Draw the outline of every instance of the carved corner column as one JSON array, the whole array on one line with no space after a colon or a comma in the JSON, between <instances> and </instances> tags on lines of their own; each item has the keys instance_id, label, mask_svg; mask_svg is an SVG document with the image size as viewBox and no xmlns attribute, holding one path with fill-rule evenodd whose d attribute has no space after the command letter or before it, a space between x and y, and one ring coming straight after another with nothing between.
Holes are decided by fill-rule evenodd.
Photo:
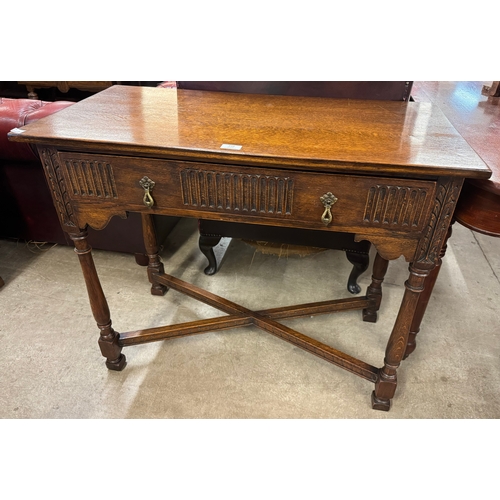
<instances>
[{"instance_id":1,"label":"carved corner column","mask_svg":"<svg viewBox=\"0 0 500 500\"><path fill-rule=\"evenodd\" d=\"M375 389L372 394L372 409L388 411L391 405L391 401L394 396L397 385L397 370L403 358L408 341L409 331L414 312L418 302L419 295L424 289L425 280L429 274L429 270L419 269L410 264L410 274L409 278L405 283L405 292L400 310L387 345L384 362L384 366L380 369L378 379L375 385Z\"/></svg>"},{"instance_id":2,"label":"carved corner column","mask_svg":"<svg viewBox=\"0 0 500 500\"><path fill-rule=\"evenodd\" d=\"M148 258L148 268L147 266L148 277L151 284L151 294L161 296L165 294L169 287L154 282L153 275L164 274L164 267L159 255L159 248L153 219L151 214L141 214L144 242Z\"/></svg>"},{"instance_id":3,"label":"carved corner column","mask_svg":"<svg viewBox=\"0 0 500 500\"><path fill-rule=\"evenodd\" d=\"M442 261L445 255L447 247L447 242L452 233L452 226L450 224L444 244L440 252L438 260L435 267L430 272L425 282L424 289L420 296L410 329L408 341L405 353L403 359L405 359L416 349L416 337L420 330L421 322L423 318L439 273L441 269Z\"/></svg>"},{"instance_id":4,"label":"carved corner column","mask_svg":"<svg viewBox=\"0 0 500 500\"><path fill-rule=\"evenodd\" d=\"M398 315L387 345L383 367L379 371L379 375L372 396L372 408L380 410L389 411L397 386L397 370L408 348L410 330L415 320L419 325L423 312L419 319L418 306L421 294L429 282L428 277L436 266L448 236L453 214L460 192L464 180L444 177L438 180L435 202L428 225L419 241L413 261L410 265L410 275L405 284L406 288Z\"/></svg>"},{"instance_id":5,"label":"carved corner column","mask_svg":"<svg viewBox=\"0 0 500 500\"><path fill-rule=\"evenodd\" d=\"M119 334L112 329L109 308L98 277L91 252L91 248L87 240L87 231L80 228L67 191L66 184L58 159L56 149L47 147L38 147L38 151L52 196L55 207L58 214L62 229L68 233L75 245L75 251L78 255L86 285L92 312L100 330L99 345L102 353L106 358L106 365L109 369L120 371L126 366L126 358L121 352L122 348L118 345L119 341Z\"/></svg>"}]
</instances>

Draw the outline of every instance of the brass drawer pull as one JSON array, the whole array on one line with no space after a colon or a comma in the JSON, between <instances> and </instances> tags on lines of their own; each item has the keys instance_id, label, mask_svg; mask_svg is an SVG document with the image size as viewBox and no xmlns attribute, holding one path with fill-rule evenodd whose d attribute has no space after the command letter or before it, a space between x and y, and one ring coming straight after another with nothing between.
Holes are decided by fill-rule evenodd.
<instances>
[{"instance_id":1,"label":"brass drawer pull","mask_svg":"<svg viewBox=\"0 0 500 500\"><path fill-rule=\"evenodd\" d=\"M144 176L139 182L140 186L144 189L145 193L143 198L143 202L145 206L149 208L153 207L154 203L154 200L151 194L151 192L155 186L155 182L150 179L146 176Z\"/></svg>"},{"instance_id":2,"label":"brass drawer pull","mask_svg":"<svg viewBox=\"0 0 500 500\"><path fill-rule=\"evenodd\" d=\"M329 225L332 220L331 208L333 204L335 204L338 200L338 198L334 196L330 191L324 195L320 197L320 201L321 201L325 209L321 217L321 220L325 226Z\"/></svg>"}]
</instances>

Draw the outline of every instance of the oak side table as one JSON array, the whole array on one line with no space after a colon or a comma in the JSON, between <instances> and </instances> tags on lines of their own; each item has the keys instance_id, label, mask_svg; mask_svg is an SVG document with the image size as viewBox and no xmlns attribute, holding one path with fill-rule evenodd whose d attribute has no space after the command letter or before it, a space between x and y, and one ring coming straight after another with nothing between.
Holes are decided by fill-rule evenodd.
<instances>
[{"instance_id":1,"label":"oak side table","mask_svg":"<svg viewBox=\"0 0 500 500\"><path fill-rule=\"evenodd\" d=\"M132 345L252 324L374 383L372 408L388 411L397 386L396 372L403 358L415 348L415 336L421 321L464 179L487 179L492 172L451 125L438 108L429 103L343 100L335 99L187 91L145 87L113 86L53 115L9 133L10 140L31 143L38 150L62 226L74 242L87 287L91 308L100 331L99 345L109 370L122 370L127 363L121 349ZM357 241L368 240L377 248L372 281L365 296L253 311L164 273L150 216L154 214L353 233ZM162 295L170 287L228 313L222 317L123 333L115 332L87 240L87 226L102 230L113 216L127 217L128 212L141 212L149 260L148 275L153 295ZM373 366L280 324L280 319L362 308L364 321L376 321L381 298L381 287L388 261L402 256L409 262L409 274L402 302L380 367Z\"/></svg>"}]
</instances>

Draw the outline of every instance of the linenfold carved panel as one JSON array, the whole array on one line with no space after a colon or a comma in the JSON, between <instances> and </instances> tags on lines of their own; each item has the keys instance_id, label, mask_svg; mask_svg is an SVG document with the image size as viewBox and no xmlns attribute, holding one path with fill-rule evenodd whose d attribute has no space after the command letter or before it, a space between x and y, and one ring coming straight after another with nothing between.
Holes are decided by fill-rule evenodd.
<instances>
[{"instance_id":1,"label":"linenfold carved panel","mask_svg":"<svg viewBox=\"0 0 500 500\"><path fill-rule=\"evenodd\" d=\"M67 230L71 230L77 226L77 222L65 182L58 159L57 151L52 148L44 148L38 148L39 153L53 197L55 207L56 207L61 224Z\"/></svg>"},{"instance_id":2,"label":"linenfold carved panel","mask_svg":"<svg viewBox=\"0 0 500 500\"><path fill-rule=\"evenodd\" d=\"M395 229L404 228L418 228L427 206L425 202L428 195L428 191L422 188L401 186L381 185L376 185L369 190L367 198L363 221L372 225L378 224L391 227Z\"/></svg>"},{"instance_id":3,"label":"linenfold carved panel","mask_svg":"<svg viewBox=\"0 0 500 500\"><path fill-rule=\"evenodd\" d=\"M66 159L64 163L69 181L72 194L78 196L84 196L104 198L118 198L116 186L112 167L109 162L101 161L93 161L78 159Z\"/></svg>"},{"instance_id":4,"label":"linenfold carved panel","mask_svg":"<svg viewBox=\"0 0 500 500\"><path fill-rule=\"evenodd\" d=\"M292 210L294 183L292 178L277 176L218 172L187 168L180 172L180 177L183 201L184 205L236 212L250 212L271 214L292 215Z\"/></svg>"}]
</instances>

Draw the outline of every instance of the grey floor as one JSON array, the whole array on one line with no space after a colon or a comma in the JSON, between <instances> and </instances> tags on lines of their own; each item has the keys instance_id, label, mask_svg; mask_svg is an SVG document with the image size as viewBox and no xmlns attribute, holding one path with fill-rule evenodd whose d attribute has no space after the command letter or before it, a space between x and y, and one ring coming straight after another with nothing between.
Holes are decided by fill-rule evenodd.
<instances>
[{"instance_id":1,"label":"grey floor","mask_svg":"<svg viewBox=\"0 0 500 500\"><path fill-rule=\"evenodd\" d=\"M97 344L98 332L91 314L77 258L71 248L58 245L43 251L20 242L0 240L0 273L6 284L0 291L0 417L8 419L180 418L285 419L495 419L500 417L500 239L477 235L456 223L443 267L424 321L415 353L401 365L397 392L390 413L371 410L370 403L372 384L254 327L249 327L124 348L129 363L123 372L111 372L106 369ZM205 257L198 251L196 221L184 220L174 229L162 254L166 271L252 309L260 309L351 296L344 287L351 267L342 252L329 250L305 256L265 255L242 241L223 241L228 250L217 253L224 258L219 273L211 278L204 275ZM151 296L144 269L129 255L94 250L94 257L109 304L115 330L125 331L211 317L222 313L171 290L163 297ZM407 274L407 263L400 259L390 263L384 286L384 296L377 324L362 323L360 310L286 321L289 326L378 367L382 364L386 342L399 307ZM364 291L369 283L369 271L359 279Z\"/></svg>"}]
</instances>

